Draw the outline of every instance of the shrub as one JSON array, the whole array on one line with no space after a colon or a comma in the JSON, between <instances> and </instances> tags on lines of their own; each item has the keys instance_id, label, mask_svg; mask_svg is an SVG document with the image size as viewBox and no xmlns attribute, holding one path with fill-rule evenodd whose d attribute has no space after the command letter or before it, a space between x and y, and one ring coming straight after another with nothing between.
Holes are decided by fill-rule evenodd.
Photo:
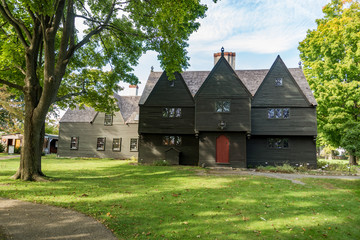
<instances>
[{"instance_id":1,"label":"shrub","mask_svg":"<svg viewBox=\"0 0 360 240\"><path fill-rule=\"evenodd\" d=\"M258 166L257 169L259 171L279 172L282 173L292 173L296 172L295 168L288 164L282 164L284 165L270 166Z\"/></svg>"},{"instance_id":2,"label":"shrub","mask_svg":"<svg viewBox=\"0 0 360 240\"><path fill-rule=\"evenodd\" d=\"M21 147L17 147L19 148L14 148L14 153L16 154L20 154L21 152Z\"/></svg>"},{"instance_id":3,"label":"shrub","mask_svg":"<svg viewBox=\"0 0 360 240\"><path fill-rule=\"evenodd\" d=\"M295 168L288 164L284 164L281 166L276 166L277 172L288 173L292 173L296 172Z\"/></svg>"},{"instance_id":4,"label":"shrub","mask_svg":"<svg viewBox=\"0 0 360 240\"><path fill-rule=\"evenodd\" d=\"M1 142L0 144L0 153L1 153L5 151L5 147Z\"/></svg>"},{"instance_id":5,"label":"shrub","mask_svg":"<svg viewBox=\"0 0 360 240\"><path fill-rule=\"evenodd\" d=\"M324 161L318 161L318 163L317 163L319 168L326 171L333 171L344 172L353 173L357 173L357 167L352 165L352 166L347 165L349 164L335 163L331 163Z\"/></svg>"},{"instance_id":6,"label":"shrub","mask_svg":"<svg viewBox=\"0 0 360 240\"><path fill-rule=\"evenodd\" d=\"M166 166L170 165L168 161L164 160L157 160L153 162L153 165L156 166Z\"/></svg>"}]
</instances>

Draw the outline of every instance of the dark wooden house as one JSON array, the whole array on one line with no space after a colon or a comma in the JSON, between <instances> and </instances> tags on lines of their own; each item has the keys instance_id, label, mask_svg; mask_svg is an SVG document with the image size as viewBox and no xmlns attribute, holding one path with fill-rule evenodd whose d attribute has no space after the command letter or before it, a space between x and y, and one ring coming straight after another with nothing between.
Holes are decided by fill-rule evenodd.
<instances>
[{"instance_id":1,"label":"dark wooden house","mask_svg":"<svg viewBox=\"0 0 360 240\"><path fill-rule=\"evenodd\" d=\"M214 54L216 63L212 71L189 71L175 74L175 81L169 81L165 72L151 72L139 103L139 163L150 163L160 160L167 160L173 164L216 166L247 167L261 165L273 165L286 163L297 164L316 165L316 153L315 142L317 133L316 118L316 102L301 68L287 68L278 55L270 69L260 70L233 70L235 53Z\"/></svg>"}]
</instances>

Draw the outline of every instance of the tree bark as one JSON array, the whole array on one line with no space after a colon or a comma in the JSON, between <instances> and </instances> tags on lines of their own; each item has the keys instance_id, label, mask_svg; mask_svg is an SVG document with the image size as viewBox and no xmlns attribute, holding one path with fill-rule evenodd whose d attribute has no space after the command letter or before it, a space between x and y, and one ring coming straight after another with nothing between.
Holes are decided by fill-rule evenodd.
<instances>
[{"instance_id":1,"label":"tree bark","mask_svg":"<svg viewBox=\"0 0 360 240\"><path fill-rule=\"evenodd\" d=\"M350 154L349 159L349 164L352 165L357 165L356 156L352 154Z\"/></svg>"}]
</instances>

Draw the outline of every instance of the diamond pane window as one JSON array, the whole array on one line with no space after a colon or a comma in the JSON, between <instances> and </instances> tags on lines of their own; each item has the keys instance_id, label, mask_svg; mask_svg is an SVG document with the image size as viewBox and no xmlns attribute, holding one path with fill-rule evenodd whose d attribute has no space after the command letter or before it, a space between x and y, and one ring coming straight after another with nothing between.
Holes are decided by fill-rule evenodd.
<instances>
[{"instance_id":1,"label":"diamond pane window","mask_svg":"<svg viewBox=\"0 0 360 240\"><path fill-rule=\"evenodd\" d=\"M163 108L162 116L164 117L168 117L169 115L169 108Z\"/></svg>"},{"instance_id":2,"label":"diamond pane window","mask_svg":"<svg viewBox=\"0 0 360 240\"><path fill-rule=\"evenodd\" d=\"M220 100L215 102L215 112L230 112L230 100Z\"/></svg>"},{"instance_id":3,"label":"diamond pane window","mask_svg":"<svg viewBox=\"0 0 360 240\"><path fill-rule=\"evenodd\" d=\"M167 108L163 108L162 115L163 117L168 118L180 118L182 115L182 110L183 109L179 108L165 107Z\"/></svg>"},{"instance_id":4,"label":"diamond pane window","mask_svg":"<svg viewBox=\"0 0 360 240\"><path fill-rule=\"evenodd\" d=\"M283 141L283 148L287 148L285 149L289 148L289 142L287 138L284 138Z\"/></svg>"},{"instance_id":5,"label":"diamond pane window","mask_svg":"<svg viewBox=\"0 0 360 240\"><path fill-rule=\"evenodd\" d=\"M275 109L271 108L273 109L268 109L268 119L286 119L290 118L290 109L288 108L277 108Z\"/></svg>"},{"instance_id":6,"label":"diamond pane window","mask_svg":"<svg viewBox=\"0 0 360 240\"><path fill-rule=\"evenodd\" d=\"M182 144L182 137L180 136L163 136L163 145L168 146L178 146Z\"/></svg>"},{"instance_id":7,"label":"diamond pane window","mask_svg":"<svg viewBox=\"0 0 360 240\"><path fill-rule=\"evenodd\" d=\"M282 80L284 79L280 78L276 78L275 81L275 86L282 86L283 85L283 81Z\"/></svg>"},{"instance_id":8,"label":"diamond pane window","mask_svg":"<svg viewBox=\"0 0 360 240\"><path fill-rule=\"evenodd\" d=\"M283 111L283 117L284 119L288 119L290 116L290 112L289 108L284 108Z\"/></svg>"},{"instance_id":9,"label":"diamond pane window","mask_svg":"<svg viewBox=\"0 0 360 240\"><path fill-rule=\"evenodd\" d=\"M175 111L175 116L176 118L180 118L182 113L182 109L180 108L176 108Z\"/></svg>"},{"instance_id":10,"label":"diamond pane window","mask_svg":"<svg viewBox=\"0 0 360 240\"><path fill-rule=\"evenodd\" d=\"M275 109L275 116L277 119L282 118L282 109Z\"/></svg>"},{"instance_id":11,"label":"diamond pane window","mask_svg":"<svg viewBox=\"0 0 360 240\"><path fill-rule=\"evenodd\" d=\"M268 117L269 119L273 119L275 116L275 109L268 109Z\"/></svg>"},{"instance_id":12,"label":"diamond pane window","mask_svg":"<svg viewBox=\"0 0 360 240\"><path fill-rule=\"evenodd\" d=\"M269 148L273 148L274 146L274 139L273 138L269 138L268 141L268 146Z\"/></svg>"},{"instance_id":13,"label":"diamond pane window","mask_svg":"<svg viewBox=\"0 0 360 240\"><path fill-rule=\"evenodd\" d=\"M269 138L267 139L268 147L268 148L277 149L288 149L289 147L289 140L286 138Z\"/></svg>"}]
</instances>

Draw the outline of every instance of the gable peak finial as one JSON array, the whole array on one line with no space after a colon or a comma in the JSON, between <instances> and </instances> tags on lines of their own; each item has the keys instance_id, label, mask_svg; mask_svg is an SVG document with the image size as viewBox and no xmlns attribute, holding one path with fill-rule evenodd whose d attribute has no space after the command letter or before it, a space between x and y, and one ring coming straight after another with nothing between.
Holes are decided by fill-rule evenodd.
<instances>
[{"instance_id":1,"label":"gable peak finial","mask_svg":"<svg viewBox=\"0 0 360 240\"><path fill-rule=\"evenodd\" d=\"M224 56L224 47L222 47L221 50L221 56Z\"/></svg>"}]
</instances>

